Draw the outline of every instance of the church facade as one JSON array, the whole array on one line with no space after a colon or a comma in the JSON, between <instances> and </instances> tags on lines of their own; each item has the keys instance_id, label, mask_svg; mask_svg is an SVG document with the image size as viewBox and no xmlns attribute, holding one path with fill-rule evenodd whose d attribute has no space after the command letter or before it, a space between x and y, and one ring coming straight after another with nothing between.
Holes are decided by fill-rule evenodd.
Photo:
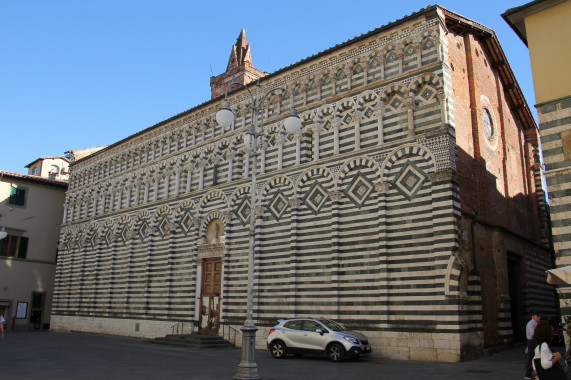
<instances>
[{"instance_id":1,"label":"church facade","mask_svg":"<svg viewBox=\"0 0 571 380\"><path fill-rule=\"evenodd\" d=\"M232 50L227 73L211 79L212 99L73 163L60 241L51 326L56 331L74 330L144 337L164 336L180 329L210 334L238 331L246 317L250 216L253 207L256 222L253 304L258 348L264 348L268 330L278 318L301 316L329 317L368 335L376 356L453 362L480 356L482 349L520 338L530 309L556 316L555 293L545 282L544 271L551 266L544 199L539 176L538 130L493 30L439 6L433 6L360 36L268 75L254 68L244 31ZM229 81L259 82L262 93L281 88L265 103L263 146L254 169L250 151L244 148L243 135L251 127L251 97L246 90L232 91L228 97L236 117L231 127L223 129L214 120ZM303 132L294 136L284 134L283 121L293 103L303 120ZM256 204L250 204L252 170L257 173Z\"/></svg>"}]
</instances>

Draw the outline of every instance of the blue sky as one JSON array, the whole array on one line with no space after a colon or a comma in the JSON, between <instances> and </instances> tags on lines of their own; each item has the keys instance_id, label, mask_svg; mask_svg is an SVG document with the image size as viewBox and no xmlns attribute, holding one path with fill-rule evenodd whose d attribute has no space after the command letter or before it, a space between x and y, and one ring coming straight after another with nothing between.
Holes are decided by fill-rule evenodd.
<instances>
[{"instance_id":1,"label":"blue sky","mask_svg":"<svg viewBox=\"0 0 571 380\"><path fill-rule=\"evenodd\" d=\"M61 155L68 150L111 144L210 99L209 78L225 71L230 51L241 29L245 29L251 48L254 66L263 71L272 72L410 14L435 3L414 0L400 1L290 1L286 2L256 1L202 1L164 0L160 1L102 0L95 1L32 0L28 1L4 1L0 3L0 126L1 135L0 170L27 173L25 166L39 157ZM535 116L536 112L528 50L500 16L507 9L525 4L526 0L442 1L438 3L453 11L494 29Z\"/></svg>"}]
</instances>

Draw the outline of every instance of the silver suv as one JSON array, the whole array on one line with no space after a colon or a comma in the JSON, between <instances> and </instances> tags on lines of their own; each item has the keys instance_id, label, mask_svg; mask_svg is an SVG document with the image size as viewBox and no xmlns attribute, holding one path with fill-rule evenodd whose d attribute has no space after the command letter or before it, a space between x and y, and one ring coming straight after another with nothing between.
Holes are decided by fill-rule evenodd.
<instances>
[{"instance_id":1,"label":"silver suv","mask_svg":"<svg viewBox=\"0 0 571 380\"><path fill-rule=\"evenodd\" d=\"M334 321L322 318L291 318L289 319L280 319L276 325L270 330L267 340L267 346L273 357L279 359L285 358L287 354L302 355L308 353L326 354L331 361L341 361L346 357L356 358L371 354L371 347L365 335L351 331Z\"/></svg>"}]
</instances>

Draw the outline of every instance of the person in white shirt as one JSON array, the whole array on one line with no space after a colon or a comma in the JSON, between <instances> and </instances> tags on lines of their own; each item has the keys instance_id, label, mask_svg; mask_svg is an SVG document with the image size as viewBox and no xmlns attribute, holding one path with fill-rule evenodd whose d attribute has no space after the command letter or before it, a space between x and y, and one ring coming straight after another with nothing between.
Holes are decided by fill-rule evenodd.
<instances>
[{"instance_id":1,"label":"person in white shirt","mask_svg":"<svg viewBox=\"0 0 571 380\"><path fill-rule=\"evenodd\" d=\"M541 321L536 328L534 333L532 342L534 347L534 355L532 363L533 371L536 372L536 363L535 359L540 359L540 364L543 369L547 370L553 367L562 357L561 353L557 352L552 352L549 345L553 339L553 328L549 321ZM562 375L562 379L566 379L566 375Z\"/></svg>"},{"instance_id":2,"label":"person in white shirt","mask_svg":"<svg viewBox=\"0 0 571 380\"><path fill-rule=\"evenodd\" d=\"M531 312L532 316L530 320L526 326L526 334L527 342L526 355L525 380L532 380L532 363L534 355L532 343L532 339L537 325L541 318L538 312Z\"/></svg>"}]
</instances>

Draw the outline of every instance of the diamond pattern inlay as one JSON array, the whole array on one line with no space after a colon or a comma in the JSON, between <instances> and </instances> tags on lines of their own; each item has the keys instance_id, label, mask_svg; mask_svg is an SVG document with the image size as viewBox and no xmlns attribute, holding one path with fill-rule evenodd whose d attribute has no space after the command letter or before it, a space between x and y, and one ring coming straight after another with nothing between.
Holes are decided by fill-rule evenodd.
<instances>
[{"instance_id":1,"label":"diamond pattern inlay","mask_svg":"<svg viewBox=\"0 0 571 380\"><path fill-rule=\"evenodd\" d=\"M371 118L369 117L373 116L374 112L371 108L372 107L368 107L364 114L366 117L367 118Z\"/></svg>"},{"instance_id":2,"label":"diamond pattern inlay","mask_svg":"<svg viewBox=\"0 0 571 380\"><path fill-rule=\"evenodd\" d=\"M115 239L114 235L110 229L106 231L105 237L105 241L107 245L110 245Z\"/></svg>"},{"instance_id":3,"label":"diamond pattern inlay","mask_svg":"<svg viewBox=\"0 0 571 380\"><path fill-rule=\"evenodd\" d=\"M158 227L159 232L163 238L170 230L170 225L167 218L165 217L164 217L159 224Z\"/></svg>"},{"instance_id":4,"label":"diamond pattern inlay","mask_svg":"<svg viewBox=\"0 0 571 380\"><path fill-rule=\"evenodd\" d=\"M358 174L353 177L353 179L347 187L344 192L349 200L351 200L356 206L360 208L367 200L373 192L375 186L359 172Z\"/></svg>"},{"instance_id":5,"label":"diamond pattern inlay","mask_svg":"<svg viewBox=\"0 0 571 380\"><path fill-rule=\"evenodd\" d=\"M128 240L130 236L130 233L127 225L126 225L121 229L120 236L121 240L124 242Z\"/></svg>"},{"instance_id":6,"label":"diamond pattern inlay","mask_svg":"<svg viewBox=\"0 0 571 380\"><path fill-rule=\"evenodd\" d=\"M421 95L425 100L429 100L432 96L435 93L429 89L425 89L422 93L422 95Z\"/></svg>"},{"instance_id":7,"label":"diamond pattern inlay","mask_svg":"<svg viewBox=\"0 0 571 380\"><path fill-rule=\"evenodd\" d=\"M362 184L359 184L356 190L356 193L361 199L367 191L367 187Z\"/></svg>"},{"instance_id":8,"label":"diamond pattern inlay","mask_svg":"<svg viewBox=\"0 0 571 380\"><path fill-rule=\"evenodd\" d=\"M96 246L97 242L97 234L94 230L88 237L88 242L92 248Z\"/></svg>"},{"instance_id":9,"label":"diamond pattern inlay","mask_svg":"<svg viewBox=\"0 0 571 380\"><path fill-rule=\"evenodd\" d=\"M137 233L142 240L143 240L148 236L149 232L149 226L147 222L145 221L142 222L137 232Z\"/></svg>"},{"instance_id":10,"label":"diamond pattern inlay","mask_svg":"<svg viewBox=\"0 0 571 380\"><path fill-rule=\"evenodd\" d=\"M239 206L237 210L236 214L238 218L242 223L243 225L247 224L250 218L251 211L250 202L245 198Z\"/></svg>"},{"instance_id":11,"label":"diamond pattern inlay","mask_svg":"<svg viewBox=\"0 0 571 380\"><path fill-rule=\"evenodd\" d=\"M404 178L402 182L405 187L410 191L412 191L416 185L420 180L420 179L416 174L412 172L408 172Z\"/></svg>"},{"instance_id":12,"label":"diamond pattern inlay","mask_svg":"<svg viewBox=\"0 0 571 380\"><path fill-rule=\"evenodd\" d=\"M186 211L180 222L181 228L182 228L184 232L189 232L193 224L193 219L189 211Z\"/></svg>"},{"instance_id":13,"label":"diamond pattern inlay","mask_svg":"<svg viewBox=\"0 0 571 380\"><path fill-rule=\"evenodd\" d=\"M304 202L313 212L316 216L325 204L327 200L328 195L326 191L319 183L315 182L308 192L307 192L305 197Z\"/></svg>"},{"instance_id":14,"label":"diamond pattern inlay","mask_svg":"<svg viewBox=\"0 0 571 380\"><path fill-rule=\"evenodd\" d=\"M398 109L402 103L398 98L396 98L391 102L391 106L395 109Z\"/></svg>"},{"instance_id":15,"label":"diamond pattern inlay","mask_svg":"<svg viewBox=\"0 0 571 380\"><path fill-rule=\"evenodd\" d=\"M409 200L411 200L422 186L426 179L426 177L421 170L420 170L413 164L409 161L405 167L404 167L397 176L394 184L396 188L403 196Z\"/></svg>"},{"instance_id":16,"label":"diamond pattern inlay","mask_svg":"<svg viewBox=\"0 0 571 380\"><path fill-rule=\"evenodd\" d=\"M352 119L351 115L347 114L343 119L343 121L346 125L347 124L351 123Z\"/></svg>"},{"instance_id":17,"label":"diamond pattern inlay","mask_svg":"<svg viewBox=\"0 0 571 380\"><path fill-rule=\"evenodd\" d=\"M284 214L288 206L288 201L281 191L277 191L277 193L269 204L268 209L274 218L279 221Z\"/></svg>"}]
</instances>

